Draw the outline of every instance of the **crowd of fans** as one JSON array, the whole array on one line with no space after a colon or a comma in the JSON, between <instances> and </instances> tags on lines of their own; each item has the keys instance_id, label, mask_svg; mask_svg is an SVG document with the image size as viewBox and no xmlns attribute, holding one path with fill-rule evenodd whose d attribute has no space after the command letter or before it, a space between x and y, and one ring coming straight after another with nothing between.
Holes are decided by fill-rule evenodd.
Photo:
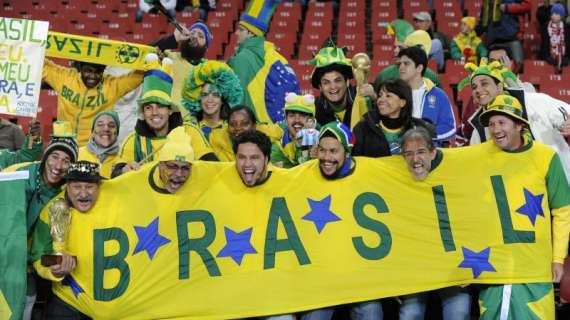
<instances>
[{"instance_id":1,"label":"crowd of fans","mask_svg":"<svg viewBox=\"0 0 570 320\"><path fill-rule=\"evenodd\" d=\"M516 150L526 145L529 138L549 145L558 153L566 176L570 176L570 148L564 139L570 135L570 105L540 92L517 77L524 59L521 37L523 21L529 16L531 5L529 0L484 0L480 16L461 17L461 32L455 35L437 33L431 12L414 13L412 23L400 19L389 22L388 32L394 36L394 62L376 75L374 83L355 83L351 64L347 52L329 40L312 59L311 85L319 95L300 94L311 88L301 88L294 72L272 43L265 40L273 7L264 5L265 14L244 12L235 33L239 46L228 62L209 60L204 57L214 39L206 23L197 22L156 41L157 54L147 57L146 70L115 76L103 65L80 62L73 68L59 65L46 58L42 80L58 93L57 117L52 140L43 151L38 122L32 121L27 138L19 127L2 118L0 125L0 167L6 171L25 170L30 171L30 197L27 212L28 232L31 236L42 207L61 191L66 180L100 183L100 179L85 179L76 171L97 171L97 177L113 178L155 161L161 162L165 172L182 172L190 166L162 150L173 150L166 138L175 131L189 137L191 152L184 149L183 154L205 161L239 161L248 154L238 146L252 142L273 166L290 168L315 158L320 159L322 175L335 179L350 173L352 156L379 157L403 155L418 181L426 177L437 159L436 148L457 147L491 141L504 150ZM540 6L537 13L542 37L540 56L561 71L568 62L568 7L563 0ZM444 70L446 58L461 61L470 75L458 85L458 90L469 87L473 93L459 114L453 99L441 88L438 72ZM470 318L470 288L453 287L438 291L444 302L444 319ZM425 312L426 297L422 295L402 296L401 319L414 319ZM207 11L216 9L215 1L159 1L171 16L188 5L195 7L205 19ZM377 319L383 315L379 300L349 305L351 315L360 312L365 316L356 319ZM244 184L252 186L266 178L263 168L243 171ZM70 261L52 267L49 280L58 281L76 266ZM166 175L162 181L164 189L173 194L185 180L175 175ZM334 309L320 309L301 314L301 319L329 319ZM154 2L141 0L136 19L140 22L146 12L154 10ZM499 116L507 117L514 129L504 129L489 112L491 108ZM126 117L121 100L131 91L130 105L135 105ZM560 281L562 260L553 261L554 281ZM35 294L31 289L25 318L30 318ZM429 59L435 60L438 71L428 68ZM384 302L386 317L395 312ZM93 105L86 109L85 100L93 101ZM60 300L56 312L65 308ZM445 301L455 302L449 310ZM79 208L86 203L71 203ZM38 277L30 275L31 283Z\"/></svg>"}]
</instances>

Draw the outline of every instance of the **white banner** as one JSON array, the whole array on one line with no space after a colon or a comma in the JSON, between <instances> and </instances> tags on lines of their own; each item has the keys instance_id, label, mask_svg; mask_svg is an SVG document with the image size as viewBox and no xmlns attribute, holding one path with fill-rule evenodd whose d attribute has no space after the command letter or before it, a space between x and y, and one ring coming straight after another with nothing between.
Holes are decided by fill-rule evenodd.
<instances>
[{"instance_id":1,"label":"white banner","mask_svg":"<svg viewBox=\"0 0 570 320\"><path fill-rule=\"evenodd\" d=\"M49 22L0 17L0 113L21 116L35 117L37 113L45 51L45 43L47 39Z\"/></svg>"}]
</instances>

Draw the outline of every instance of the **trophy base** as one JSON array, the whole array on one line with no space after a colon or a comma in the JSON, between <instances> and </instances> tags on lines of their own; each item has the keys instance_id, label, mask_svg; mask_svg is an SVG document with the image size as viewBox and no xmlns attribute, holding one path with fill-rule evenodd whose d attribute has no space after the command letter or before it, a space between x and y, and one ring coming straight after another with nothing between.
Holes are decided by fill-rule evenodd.
<instances>
[{"instance_id":1,"label":"trophy base","mask_svg":"<svg viewBox=\"0 0 570 320\"><path fill-rule=\"evenodd\" d=\"M61 264L62 260L62 255L43 255L41 258L41 265L45 267L49 267L54 265ZM75 256L73 256L73 258L76 262L77 264L77 260Z\"/></svg>"}]
</instances>

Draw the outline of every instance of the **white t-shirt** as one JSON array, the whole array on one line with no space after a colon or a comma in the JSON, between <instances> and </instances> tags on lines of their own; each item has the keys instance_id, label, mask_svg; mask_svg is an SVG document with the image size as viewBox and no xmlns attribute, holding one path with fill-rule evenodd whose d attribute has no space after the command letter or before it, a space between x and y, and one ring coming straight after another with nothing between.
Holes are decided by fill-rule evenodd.
<instances>
[{"instance_id":1,"label":"white t-shirt","mask_svg":"<svg viewBox=\"0 0 570 320\"><path fill-rule=\"evenodd\" d=\"M413 89L412 92L413 100L412 117L417 118L422 118L422 107L423 97L427 87L425 83L418 89Z\"/></svg>"}]
</instances>

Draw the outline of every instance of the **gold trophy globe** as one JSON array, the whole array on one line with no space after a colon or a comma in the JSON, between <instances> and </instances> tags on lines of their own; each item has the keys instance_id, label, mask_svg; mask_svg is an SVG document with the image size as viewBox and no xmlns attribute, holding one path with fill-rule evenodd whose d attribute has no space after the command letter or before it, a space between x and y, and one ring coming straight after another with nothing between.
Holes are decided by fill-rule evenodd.
<instances>
[{"instance_id":1,"label":"gold trophy globe","mask_svg":"<svg viewBox=\"0 0 570 320\"><path fill-rule=\"evenodd\" d=\"M53 242L52 242L54 254L52 255L43 255L41 258L41 264L44 266L49 266L61 263L62 256L66 251L66 240L71 221L71 212L68 204L66 200L60 198L51 203L49 209L48 216L50 228L50 232Z\"/></svg>"}]
</instances>

